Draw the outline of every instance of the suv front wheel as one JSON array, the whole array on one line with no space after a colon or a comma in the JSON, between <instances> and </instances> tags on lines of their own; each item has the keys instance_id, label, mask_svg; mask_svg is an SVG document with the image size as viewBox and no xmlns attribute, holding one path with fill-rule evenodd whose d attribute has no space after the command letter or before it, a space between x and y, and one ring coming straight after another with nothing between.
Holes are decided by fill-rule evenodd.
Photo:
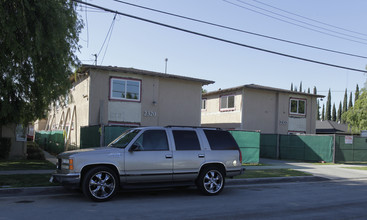
<instances>
[{"instance_id":1,"label":"suv front wheel","mask_svg":"<svg viewBox=\"0 0 367 220\"><path fill-rule=\"evenodd\" d=\"M95 201L100 201L98 202L106 201L112 198L116 194L118 186L118 181L116 173L111 169L107 167L99 166L92 169L88 171L83 179L82 188L84 194L89 198Z\"/></svg>"},{"instance_id":2,"label":"suv front wheel","mask_svg":"<svg viewBox=\"0 0 367 220\"><path fill-rule=\"evenodd\" d=\"M213 166L210 166L205 168L201 171L199 176L197 180L197 186L200 190L202 192L206 195L216 195L220 193L223 190L225 182L223 171L217 167Z\"/></svg>"}]
</instances>

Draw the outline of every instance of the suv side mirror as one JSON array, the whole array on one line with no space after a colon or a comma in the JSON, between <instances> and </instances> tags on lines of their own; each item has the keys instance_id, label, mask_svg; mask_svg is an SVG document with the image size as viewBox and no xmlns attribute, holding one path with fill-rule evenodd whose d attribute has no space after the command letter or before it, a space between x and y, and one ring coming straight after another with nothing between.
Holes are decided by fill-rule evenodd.
<instances>
[{"instance_id":1,"label":"suv side mirror","mask_svg":"<svg viewBox=\"0 0 367 220\"><path fill-rule=\"evenodd\" d=\"M141 144L135 143L130 147L129 152L137 151L141 151L142 150L142 146L139 145Z\"/></svg>"}]
</instances>

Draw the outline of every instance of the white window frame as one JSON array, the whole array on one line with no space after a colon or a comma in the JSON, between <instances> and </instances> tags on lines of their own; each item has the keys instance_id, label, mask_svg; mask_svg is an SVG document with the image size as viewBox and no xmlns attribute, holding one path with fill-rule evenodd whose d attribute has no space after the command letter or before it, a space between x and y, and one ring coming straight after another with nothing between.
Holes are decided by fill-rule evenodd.
<instances>
[{"instance_id":1,"label":"white window frame","mask_svg":"<svg viewBox=\"0 0 367 220\"><path fill-rule=\"evenodd\" d=\"M112 77L114 78L110 78L110 99L113 100L130 101L136 102L140 102L141 98L141 80L137 80L131 79L122 78ZM119 81L124 83L126 85L124 86L125 90L124 93L126 98L128 92L128 88L127 86L128 82L131 82L138 83L139 88L138 89L138 99L125 98L121 97L117 97L113 95L113 83L117 81Z\"/></svg>"},{"instance_id":2,"label":"white window frame","mask_svg":"<svg viewBox=\"0 0 367 220\"><path fill-rule=\"evenodd\" d=\"M296 115L305 116L306 114L307 104L307 100L305 99L294 98L290 98L289 105L289 114L292 115ZM297 103L297 110L296 112L292 112L292 101L296 101ZM304 113L300 113L299 110L299 108L300 102L304 102Z\"/></svg>"},{"instance_id":3,"label":"white window frame","mask_svg":"<svg viewBox=\"0 0 367 220\"><path fill-rule=\"evenodd\" d=\"M220 107L219 105L220 111L230 111L235 109L235 95L225 95L223 96L218 97L220 98L220 103L219 101ZM228 107L228 99L229 97L233 97L233 107ZM227 103L226 107L222 108L222 98L226 98L226 103Z\"/></svg>"}]
</instances>

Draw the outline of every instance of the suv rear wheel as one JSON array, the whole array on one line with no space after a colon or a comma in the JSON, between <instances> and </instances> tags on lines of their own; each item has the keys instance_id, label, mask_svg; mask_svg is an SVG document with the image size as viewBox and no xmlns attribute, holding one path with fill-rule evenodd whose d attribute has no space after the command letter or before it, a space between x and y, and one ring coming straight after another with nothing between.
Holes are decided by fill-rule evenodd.
<instances>
[{"instance_id":1,"label":"suv rear wheel","mask_svg":"<svg viewBox=\"0 0 367 220\"><path fill-rule=\"evenodd\" d=\"M200 190L202 192L207 195L216 195L218 194L223 190L225 182L223 171L217 167L213 166L210 166L205 168L201 171L199 176L197 180L197 186Z\"/></svg>"},{"instance_id":2,"label":"suv rear wheel","mask_svg":"<svg viewBox=\"0 0 367 220\"><path fill-rule=\"evenodd\" d=\"M102 166L92 168L92 169L88 171L83 179L82 186L83 193L89 198L95 201L100 201L98 202L106 201L112 198L116 194L118 186L118 181L116 173L112 169Z\"/></svg>"}]
</instances>

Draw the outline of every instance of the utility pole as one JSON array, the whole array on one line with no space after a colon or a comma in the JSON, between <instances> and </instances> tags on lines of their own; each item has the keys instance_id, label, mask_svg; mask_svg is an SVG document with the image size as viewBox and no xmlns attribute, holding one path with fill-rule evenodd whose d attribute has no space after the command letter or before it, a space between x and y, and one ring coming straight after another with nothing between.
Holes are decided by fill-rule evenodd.
<instances>
[{"instance_id":1,"label":"utility pole","mask_svg":"<svg viewBox=\"0 0 367 220\"><path fill-rule=\"evenodd\" d=\"M95 65L97 65L97 54L92 54L95 58Z\"/></svg>"}]
</instances>

